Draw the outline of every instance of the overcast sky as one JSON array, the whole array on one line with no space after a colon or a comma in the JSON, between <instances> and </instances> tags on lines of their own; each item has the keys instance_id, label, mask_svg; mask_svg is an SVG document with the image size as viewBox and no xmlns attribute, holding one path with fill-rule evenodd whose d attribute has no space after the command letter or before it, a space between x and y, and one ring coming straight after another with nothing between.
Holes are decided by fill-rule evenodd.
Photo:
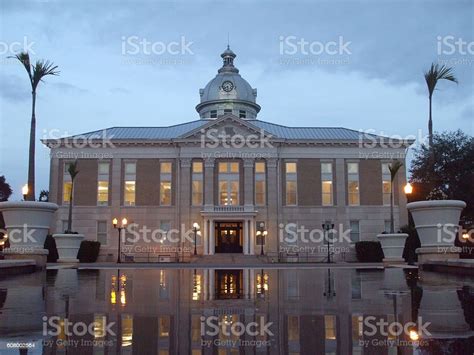
<instances>
[{"instance_id":1,"label":"overcast sky","mask_svg":"<svg viewBox=\"0 0 474 355\"><path fill-rule=\"evenodd\" d=\"M51 60L62 70L60 77L49 77L39 85L37 107L37 192L48 188L49 170L48 150L39 142L40 138L77 134L114 126L164 126L199 119L195 107L199 100L199 91L216 73L221 64L220 54L225 48L229 34L231 47L237 55L235 63L243 77L259 91L257 101L262 107L258 119L285 125L312 126L337 126L367 130L386 135L427 135L428 104L423 72L433 62L446 63L454 68L460 85L442 81L434 97L434 131L461 129L472 135L474 110L474 66L473 1L243 1L180 1L176 2L146 1L57 1L17 1L0 0L0 175L5 175L18 197L21 186L26 182L31 96L26 73L19 63L6 58L26 43L34 60L43 58ZM161 54L164 45L172 49ZM139 41L155 44L140 45ZM301 41L309 44L297 45Z\"/></svg>"}]
</instances>

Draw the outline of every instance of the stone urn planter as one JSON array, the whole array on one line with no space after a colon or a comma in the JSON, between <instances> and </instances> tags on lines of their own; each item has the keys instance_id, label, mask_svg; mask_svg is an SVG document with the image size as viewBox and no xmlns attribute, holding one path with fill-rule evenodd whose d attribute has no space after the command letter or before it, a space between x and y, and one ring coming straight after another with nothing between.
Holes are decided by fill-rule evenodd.
<instances>
[{"instance_id":1,"label":"stone urn planter","mask_svg":"<svg viewBox=\"0 0 474 355\"><path fill-rule=\"evenodd\" d=\"M428 201L420 201L408 203L407 208L412 214L421 245L416 251L419 257L419 263L423 263L429 260L443 260L459 257L460 248L454 246L454 240L459 228L459 221L461 212L466 206L465 201L455 200L432 200Z\"/></svg>"},{"instance_id":2,"label":"stone urn planter","mask_svg":"<svg viewBox=\"0 0 474 355\"><path fill-rule=\"evenodd\" d=\"M10 247L4 250L5 259L31 259L36 261L37 267L41 269L45 267L48 252L44 247L44 243L51 226L55 212L58 208L57 204L46 202L24 201L12 202L9 201L5 202L0 202L0 210L3 214Z\"/></svg>"},{"instance_id":3,"label":"stone urn planter","mask_svg":"<svg viewBox=\"0 0 474 355\"><path fill-rule=\"evenodd\" d=\"M57 262L70 263L75 263L79 262L77 256L81 243L85 236L81 234L54 234L53 237L55 240L59 258L58 258Z\"/></svg>"},{"instance_id":4,"label":"stone urn planter","mask_svg":"<svg viewBox=\"0 0 474 355\"><path fill-rule=\"evenodd\" d=\"M384 257L383 262L385 266L392 264L398 264L405 263L403 256L403 252L405 244L405 241L409 234L403 233L394 233L386 234L378 234L377 237L381 244L382 249L384 253Z\"/></svg>"}]
</instances>

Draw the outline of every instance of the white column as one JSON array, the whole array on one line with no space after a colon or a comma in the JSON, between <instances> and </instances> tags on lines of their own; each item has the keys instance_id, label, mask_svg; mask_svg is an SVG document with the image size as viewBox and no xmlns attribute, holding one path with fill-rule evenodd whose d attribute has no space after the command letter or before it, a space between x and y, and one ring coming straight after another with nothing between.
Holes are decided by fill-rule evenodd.
<instances>
[{"instance_id":1,"label":"white column","mask_svg":"<svg viewBox=\"0 0 474 355\"><path fill-rule=\"evenodd\" d=\"M209 255L214 255L215 251L215 234L214 221L215 220L211 219L209 221Z\"/></svg>"},{"instance_id":2,"label":"white column","mask_svg":"<svg viewBox=\"0 0 474 355\"><path fill-rule=\"evenodd\" d=\"M248 255L249 237L248 225L247 220L244 220L243 227L243 253L244 255Z\"/></svg>"},{"instance_id":3,"label":"white column","mask_svg":"<svg viewBox=\"0 0 474 355\"><path fill-rule=\"evenodd\" d=\"M250 254L253 255L255 254L255 222L253 218L249 220L249 224L250 242Z\"/></svg>"},{"instance_id":4,"label":"white column","mask_svg":"<svg viewBox=\"0 0 474 355\"><path fill-rule=\"evenodd\" d=\"M202 240L204 248L204 255L209 255L209 249L208 247L209 243L208 224L208 220L209 219L205 218L202 230L202 236L203 240Z\"/></svg>"},{"instance_id":5,"label":"white column","mask_svg":"<svg viewBox=\"0 0 474 355\"><path fill-rule=\"evenodd\" d=\"M209 299L212 300L214 299L215 289L214 290L215 278L215 270L213 269L209 269Z\"/></svg>"},{"instance_id":6,"label":"white column","mask_svg":"<svg viewBox=\"0 0 474 355\"><path fill-rule=\"evenodd\" d=\"M208 275L208 271L209 270L205 269L203 271L203 283L202 287L203 291L203 300L208 300L208 286L209 280Z\"/></svg>"},{"instance_id":7,"label":"white column","mask_svg":"<svg viewBox=\"0 0 474 355\"><path fill-rule=\"evenodd\" d=\"M249 269L243 269L243 282L244 290L243 288L244 295L244 299L248 299L249 297L249 281L250 283L249 276Z\"/></svg>"},{"instance_id":8,"label":"white column","mask_svg":"<svg viewBox=\"0 0 474 355\"><path fill-rule=\"evenodd\" d=\"M251 269L249 270L250 274L250 299L254 299L255 297L255 269Z\"/></svg>"}]
</instances>

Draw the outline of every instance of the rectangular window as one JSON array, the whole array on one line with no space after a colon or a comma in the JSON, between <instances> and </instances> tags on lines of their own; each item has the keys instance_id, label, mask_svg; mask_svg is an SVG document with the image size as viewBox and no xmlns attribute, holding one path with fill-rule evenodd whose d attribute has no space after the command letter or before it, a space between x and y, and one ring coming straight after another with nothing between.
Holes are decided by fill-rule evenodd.
<instances>
[{"instance_id":1,"label":"rectangular window","mask_svg":"<svg viewBox=\"0 0 474 355\"><path fill-rule=\"evenodd\" d=\"M382 166L382 179L383 187L382 185L383 191L383 204L386 205L390 205L391 185L391 176L389 168L390 163L383 163Z\"/></svg>"},{"instance_id":2,"label":"rectangular window","mask_svg":"<svg viewBox=\"0 0 474 355\"><path fill-rule=\"evenodd\" d=\"M107 206L109 199L109 174L110 164L107 162L102 162L98 164L98 171L97 204L100 206Z\"/></svg>"},{"instance_id":3,"label":"rectangular window","mask_svg":"<svg viewBox=\"0 0 474 355\"><path fill-rule=\"evenodd\" d=\"M266 205L266 169L265 162L256 162L255 165L255 204L261 206Z\"/></svg>"},{"instance_id":4,"label":"rectangular window","mask_svg":"<svg viewBox=\"0 0 474 355\"><path fill-rule=\"evenodd\" d=\"M336 316L334 315L326 315L324 316L325 328L325 339L328 340L335 340L336 338Z\"/></svg>"},{"instance_id":5,"label":"rectangular window","mask_svg":"<svg viewBox=\"0 0 474 355\"><path fill-rule=\"evenodd\" d=\"M211 110L210 113L210 118L217 118L217 110Z\"/></svg>"},{"instance_id":6,"label":"rectangular window","mask_svg":"<svg viewBox=\"0 0 474 355\"><path fill-rule=\"evenodd\" d=\"M164 205L167 206L171 205L172 195L172 190L171 192L172 185L171 181L172 177L172 162L161 162L160 165L160 205Z\"/></svg>"},{"instance_id":7,"label":"rectangular window","mask_svg":"<svg viewBox=\"0 0 474 355\"><path fill-rule=\"evenodd\" d=\"M285 164L286 184L286 205L297 205L297 166L296 162L288 162Z\"/></svg>"},{"instance_id":8,"label":"rectangular window","mask_svg":"<svg viewBox=\"0 0 474 355\"><path fill-rule=\"evenodd\" d=\"M359 221L355 220L351 220L350 223L350 238L353 243L358 242L360 239L360 225Z\"/></svg>"},{"instance_id":9,"label":"rectangular window","mask_svg":"<svg viewBox=\"0 0 474 355\"><path fill-rule=\"evenodd\" d=\"M192 163L192 205L198 206L203 204L203 162L197 161Z\"/></svg>"},{"instance_id":10,"label":"rectangular window","mask_svg":"<svg viewBox=\"0 0 474 355\"><path fill-rule=\"evenodd\" d=\"M69 203L72 191L72 184L71 177L68 171L69 167L71 163L70 162L66 162L65 164L64 162L63 179L63 194L62 202L64 205L68 205Z\"/></svg>"},{"instance_id":11,"label":"rectangular window","mask_svg":"<svg viewBox=\"0 0 474 355\"><path fill-rule=\"evenodd\" d=\"M333 206L333 173L332 171L333 167L332 163L321 163L321 170L322 192L322 206Z\"/></svg>"},{"instance_id":12,"label":"rectangular window","mask_svg":"<svg viewBox=\"0 0 474 355\"><path fill-rule=\"evenodd\" d=\"M348 186L348 202L350 206L360 205L359 186L359 163L347 163Z\"/></svg>"},{"instance_id":13,"label":"rectangular window","mask_svg":"<svg viewBox=\"0 0 474 355\"><path fill-rule=\"evenodd\" d=\"M124 206L135 206L136 179L136 162L129 162L124 165L125 172L124 170Z\"/></svg>"},{"instance_id":14,"label":"rectangular window","mask_svg":"<svg viewBox=\"0 0 474 355\"><path fill-rule=\"evenodd\" d=\"M97 241L101 243L101 245L107 245L107 230L108 222L106 221L97 221Z\"/></svg>"},{"instance_id":15,"label":"rectangular window","mask_svg":"<svg viewBox=\"0 0 474 355\"><path fill-rule=\"evenodd\" d=\"M239 118L246 118L246 111L242 110L239 110Z\"/></svg>"},{"instance_id":16,"label":"rectangular window","mask_svg":"<svg viewBox=\"0 0 474 355\"><path fill-rule=\"evenodd\" d=\"M232 113L232 109L224 109L224 114L231 114Z\"/></svg>"},{"instance_id":17,"label":"rectangular window","mask_svg":"<svg viewBox=\"0 0 474 355\"><path fill-rule=\"evenodd\" d=\"M219 172L218 181L219 179L219 197L220 205L239 205L239 163L235 162L220 162L218 170Z\"/></svg>"}]
</instances>

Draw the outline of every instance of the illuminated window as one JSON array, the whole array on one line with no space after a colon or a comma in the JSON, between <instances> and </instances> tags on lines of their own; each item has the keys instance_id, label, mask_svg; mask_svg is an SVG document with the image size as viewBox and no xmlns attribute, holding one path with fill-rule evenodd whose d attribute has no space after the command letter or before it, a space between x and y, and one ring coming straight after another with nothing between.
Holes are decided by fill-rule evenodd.
<instances>
[{"instance_id":1,"label":"illuminated window","mask_svg":"<svg viewBox=\"0 0 474 355\"><path fill-rule=\"evenodd\" d=\"M297 205L297 166L296 162L288 162L285 164L286 184L286 205Z\"/></svg>"},{"instance_id":2,"label":"illuminated window","mask_svg":"<svg viewBox=\"0 0 474 355\"><path fill-rule=\"evenodd\" d=\"M65 164L64 162L63 179L63 198L62 200L63 204L69 204L71 195L72 193L72 184L71 177L68 171L69 167L71 163L70 162L66 162Z\"/></svg>"},{"instance_id":3,"label":"illuminated window","mask_svg":"<svg viewBox=\"0 0 474 355\"><path fill-rule=\"evenodd\" d=\"M360 205L359 186L359 163L347 163L348 188L348 202L350 206Z\"/></svg>"},{"instance_id":4,"label":"illuminated window","mask_svg":"<svg viewBox=\"0 0 474 355\"><path fill-rule=\"evenodd\" d=\"M239 163L233 162L219 162L219 197L220 205L239 205Z\"/></svg>"},{"instance_id":5,"label":"illuminated window","mask_svg":"<svg viewBox=\"0 0 474 355\"><path fill-rule=\"evenodd\" d=\"M124 206L135 206L136 184L136 163L128 162L130 163L125 163L124 168L125 169L124 174Z\"/></svg>"},{"instance_id":6,"label":"illuminated window","mask_svg":"<svg viewBox=\"0 0 474 355\"><path fill-rule=\"evenodd\" d=\"M256 162L255 165L255 204L261 206L266 204L266 167L264 162Z\"/></svg>"},{"instance_id":7,"label":"illuminated window","mask_svg":"<svg viewBox=\"0 0 474 355\"><path fill-rule=\"evenodd\" d=\"M391 176L389 168L390 163L383 163L382 165L382 169L383 199L383 204L386 205L390 205L391 189Z\"/></svg>"},{"instance_id":8,"label":"illuminated window","mask_svg":"<svg viewBox=\"0 0 474 355\"><path fill-rule=\"evenodd\" d=\"M160 204L167 206L171 205L172 197L172 192L171 190L172 186L171 182L172 176L172 162L161 162L160 165Z\"/></svg>"},{"instance_id":9,"label":"illuminated window","mask_svg":"<svg viewBox=\"0 0 474 355\"><path fill-rule=\"evenodd\" d=\"M322 193L322 206L333 206L333 180L332 163L322 163L321 166Z\"/></svg>"},{"instance_id":10,"label":"illuminated window","mask_svg":"<svg viewBox=\"0 0 474 355\"><path fill-rule=\"evenodd\" d=\"M192 205L197 206L202 205L203 201L203 162L197 161L192 163Z\"/></svg>"},{"instance_id":11,"label":"illuminated window","mask_svg":"<svg viewBox=\"0 0 474 355\"><path fill-rule=\"evenodd\" d=\"M102 162L98 164L98 183L97 198L97 202L99 206L107 206L109 199L109 174L110 164L106 162Z\"/></svg>"}]
</instances>

